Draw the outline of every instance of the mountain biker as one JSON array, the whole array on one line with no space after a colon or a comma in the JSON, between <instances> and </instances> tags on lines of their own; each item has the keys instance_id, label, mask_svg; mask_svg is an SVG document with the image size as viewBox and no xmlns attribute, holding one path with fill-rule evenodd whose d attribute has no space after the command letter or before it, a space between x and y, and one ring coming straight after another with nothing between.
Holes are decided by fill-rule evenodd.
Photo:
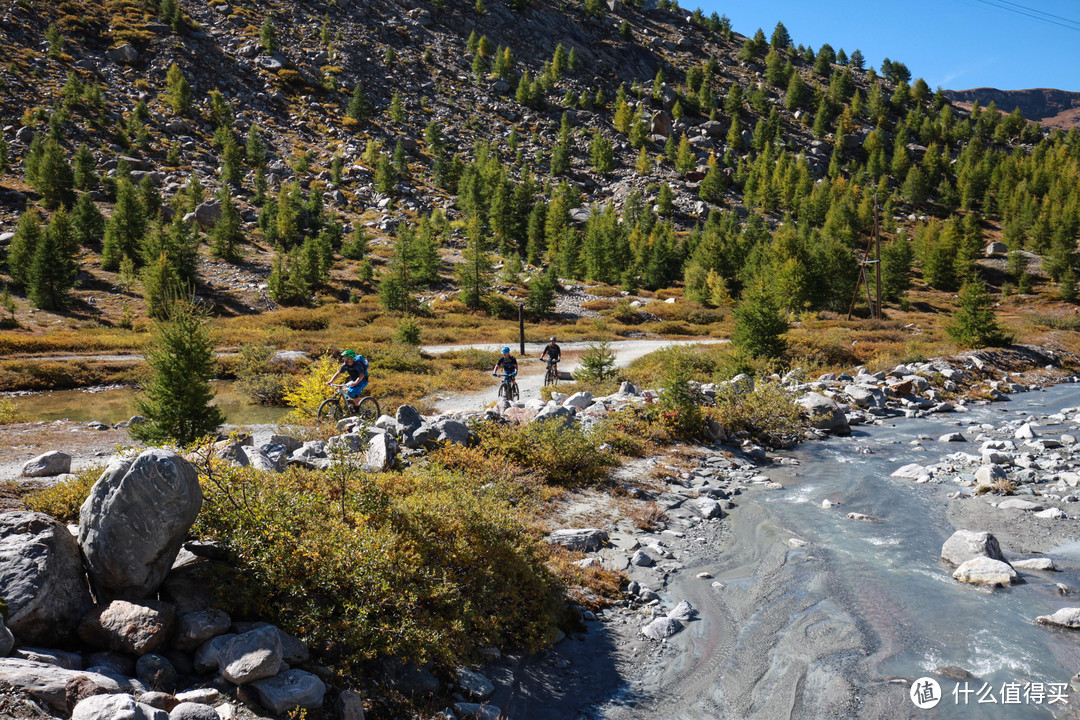
<instances>
[{"instance_id":1,"label":"mountain biker","mask_svg":"<svg viewBox=\"0 0 1080 720\"><path fill-rule=\"evenodd\" d=\"M556 366L559 362L561 358L561 349L556 341L556 337L552 336L549 343L545 347L540 357L541 360L547 357L549 361L549 365Z\"/></svg>"},{"instance_id":2,"label":"mountain biker","mask_svg":"<svg viewBox=\"0 0 1080 720\"><path fill-rule=\"evenodd\" d=\"M356 409L359 405L360 394L368 384L368 361L361 355L352 350L344 350L340 356L343 360L343 364L326 385L333 386L334 381L343 373L348 374L349 380L344 384L349 388L346 392L347 402L352 409Z\"/></svg>"},{"instance_id":3,"label":"mountain biker","mask_svg":"<svg viewBox=\"0 0 1080 720\"><path fill-rule=\"evenodd\" d=\"M510 349L507 345L502 348L502 354L493 368L493 376L497 375L499 368L502 367L508 379L506 382L513 381L518 371L518 367L517 360L510 353Z\"/></svg>"}]
</instances>

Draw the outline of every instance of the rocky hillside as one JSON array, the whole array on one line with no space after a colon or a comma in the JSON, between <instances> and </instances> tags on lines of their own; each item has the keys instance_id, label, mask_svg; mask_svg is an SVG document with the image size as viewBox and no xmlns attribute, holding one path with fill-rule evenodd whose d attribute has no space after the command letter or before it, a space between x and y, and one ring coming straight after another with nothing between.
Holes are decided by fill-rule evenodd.
<instances>
[{"instance_id":1,"label":"rocky hillside","mask_svg":"<svg viewBox=\"0 0 1080 720\"><path fill-rule=\"evenodd\" d=\"M1009 91L990 88L978 88L969 90L945 91L950 100L970 109L971 105L976 101L985 108L993 102L998 109L1007 112L1017 107L1026 119L1037 122L1047 127L1068 129L1080 127L1080 93L1045 88Z\"/></svg>"},{"instance_id":2,"label":"rocky hillside","mask_svg":"<svg viewBox=\"0 0 1080 720\"><path fill-rule=\"evenodd\" d=\"M544 294L539 278L574 278L654 291L683 285L687 299L708 306L731 304L751 284L778 289L783 309L847 311L878 202L886 237L901 239L886 256L886 302L898 302L910 284L913 253L930 287L953 292L989 237L1002 233L1009 248L1054 255L1048 277L1067 283L1080 220L1076 184L1066 182L1080 152L1075 136L1047 135L1021 118L958 110L897 61L875 73L857 51L796 45L783 26L738 36L726 18L682 11L668 2L646 9L617 2L436 2L226 3L28 0L6 6L0 43L5 174L0 182L0 245L5 246L9 325L47 327L55 322L131 327L133 317L160 315L170 289L193 286L223 315L253 314L280 306L353 301L378 289L384 309L409 312L456 296L471 308L501 312L506 299ZM492 285L490 260L506 263L505 283ZM538 300L530 306L539 316L552 311L551 302ZM1046 161L1059 173L1041 178Z\"/></svg>"}]
</instances>

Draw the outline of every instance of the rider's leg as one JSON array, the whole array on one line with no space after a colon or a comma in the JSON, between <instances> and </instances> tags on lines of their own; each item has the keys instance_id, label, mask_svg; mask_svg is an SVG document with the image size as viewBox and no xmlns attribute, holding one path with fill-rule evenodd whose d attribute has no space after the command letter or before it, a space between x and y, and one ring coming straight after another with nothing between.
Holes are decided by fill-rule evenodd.
<instances>
[{"instance_id":1,"label":"rider's leg","mask_svg":"<svg viewBox=\"0 0 1080 720\"><path fill-rule=\"evenodd\" d=\"M369 381L365 380L358 385L349 387L346 394L348 406L353 410L357 410L359 406L361 393L367 385Z\"/></svg>"}]
</instances>

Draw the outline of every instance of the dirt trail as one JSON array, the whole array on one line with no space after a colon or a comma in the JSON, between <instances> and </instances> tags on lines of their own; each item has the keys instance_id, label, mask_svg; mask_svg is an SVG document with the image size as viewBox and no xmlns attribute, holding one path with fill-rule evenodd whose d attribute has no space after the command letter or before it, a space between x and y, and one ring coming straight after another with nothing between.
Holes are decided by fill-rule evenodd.
<instances>
[{"instance_id":1,"label":"dirt trail","mask_svg":"<svg viewBox=\"0 0 1080 720\"><path fill-rule=\"evenodd\" d=\"M629 340L611 341L610 348L615 357L615 367L626 367L635 360L657 350L667 347L727 343L727 339L699 339L695 340ZM544 348L545 343L525 343L525 357L519 357L519 374L518 381L521 400L539 397L546 365L538 359ZM438 411L446 413L467 411L486 407L497 401L498 384L492 377L490 386L472 393L441 394L433 398ZM588 342L559 343L563 353L563 360L560 364L561 373L571 373L579 367L578 359L592 343ZM466 349L498 350L500 346L492 343L428 346L422 348L424 352L435 354ZM515 345L511 347L512 354L518 355L519 346ZM478 383L484 380L478 377Z\"/></svg>"}]
</instances>

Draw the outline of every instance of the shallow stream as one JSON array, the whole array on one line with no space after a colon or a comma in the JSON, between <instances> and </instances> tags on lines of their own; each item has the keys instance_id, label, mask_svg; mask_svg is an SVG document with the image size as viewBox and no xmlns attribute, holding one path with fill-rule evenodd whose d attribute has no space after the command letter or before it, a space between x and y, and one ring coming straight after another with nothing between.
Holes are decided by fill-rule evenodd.
<instances>
[{"instance_id":1,"label":"shallow stream","mask_svg":"<svg viewBox=\"0 0 1080 720\"><path fill-rule=\"evenodd\" d=\"M30 419L49 421L65 419L77 422L97 421L112 424L126 420L135 414L134 403L135 391L131 388L111 388L102 390L90 391L80 389L54 391L18 396L14 400L21 413ZM211 381L216 393L214 404L221 408L229 424L258 424L278 422L289 408L263 406L251 403L247 396L237 390L235 382L219 380Z\"/></svg>"},{"instance_id":2,"label":"shallow stream","mask_svg":"<svg viewBox=\"0 0 1080 720\"><path fill-rule=\"evenodd\" d=\"M934 709L896 708L902 716L946 718L1017 718L1058 717L1077 708L1024 695L1027 683L1066 683L1080 668L1080 632L1061 632L1034 625L1034 618L1080 602L1080 598L1058 594L1057 582L1080 590L1080 542L1063 545L1048 553L1061 572L1051 573L1020 571L1026 582L1007 590L985 591L953 580L950 568L939 560L941 545L954 531L946 520L947 494L958 489L953 483L922 485L888 476L905 463L931 464L953 451L977 452L978 429L967 425L983 423L999 424L1023 411L1042 415L1080 404L1080 385L1069 384L1013 397L1013 401L978 407L969 412L916 420L896 419L883 426L856 427L852 438L805 444L792 454L802 464L775 470L768 475L786 486L782 492L753 494L748 503L759 503L775 523L810 545L789 551L789 559L805 553L822 556L827 566L826 581L838 586L815 589L835 598L863 625L871 641L866 658L858 661L865 679L886 683L890 677L936 677L944 697ZM934 669L956 665L976 676L963 682L934 676ZM971 443L938 443L936 437L960 429ZM844 518L851 511L873 516L881 522L858 522ZM921 434L934 438L916 446L910 443ZM1010 559L1021 557L1003 543L1003 550ZM842 503L839 507L822 508L824 499ZM1054 433L1071 432L1067 425L1052 429ZM986 684L997 703L989 703ZM814 580L802 578L810 589Z\"/></svg>"}]
</instances>

